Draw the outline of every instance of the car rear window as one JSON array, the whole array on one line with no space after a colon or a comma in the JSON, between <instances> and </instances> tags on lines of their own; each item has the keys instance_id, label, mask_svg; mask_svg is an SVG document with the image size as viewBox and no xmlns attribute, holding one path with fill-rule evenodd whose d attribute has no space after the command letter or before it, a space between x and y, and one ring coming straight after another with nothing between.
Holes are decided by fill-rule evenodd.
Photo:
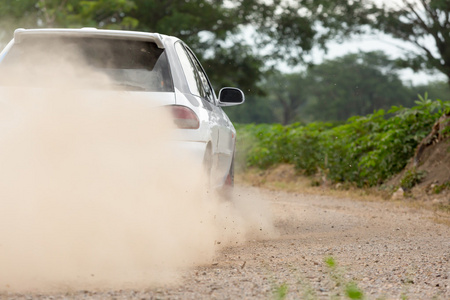
<instances>
[{"instance_id":1,"label":"car rear window","mask_svg":"<svg viewBox=\"0 0 450 300\"><path fill-rule=\"evenodd\" d=\"M25 36L19 43L15 43L0 63L5 67L18 66L17 71L35 74L36 79L41 79L48 71L57 72L59 68L55 68L54 63L62 61L69 64L107 75L110 79L107 85L96 85L97 89L104 87L138 91L173 91L173 86L166 54L164 49L158 48L156 44L152 42L109 38L45 36L40 35L36 36ZM31 80L35 84L40 82Z\"/></svg>"}]
</instances>

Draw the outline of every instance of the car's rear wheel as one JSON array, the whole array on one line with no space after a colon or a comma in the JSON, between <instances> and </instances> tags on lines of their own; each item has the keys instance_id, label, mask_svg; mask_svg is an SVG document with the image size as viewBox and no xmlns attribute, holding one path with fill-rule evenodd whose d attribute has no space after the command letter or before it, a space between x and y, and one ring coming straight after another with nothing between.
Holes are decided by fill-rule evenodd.
<instances>
[{"instance_id":1,"label":"car's rear wheel","mask_svg":"<svg viewBox=\"0 0 450 300\"><path fill-rule=\"evenodd\" d=\"M226 179L224 185L220 188L219 193L222 198L228 201L232 200L233 189L234 185L234 155L233 157L228 174Z\"/></svg>"},{"instance_id":2,"label":"car's rear wheel","mask_svg":"<svg viewBox=\"0 0 450 300\"><path fill-rule=\"evenodd\" d=\"M230 168L228 175L225 182L225 186L228 187L233 187L234 185L234 155L233 157Z\"/></svg>"}]
</instances>

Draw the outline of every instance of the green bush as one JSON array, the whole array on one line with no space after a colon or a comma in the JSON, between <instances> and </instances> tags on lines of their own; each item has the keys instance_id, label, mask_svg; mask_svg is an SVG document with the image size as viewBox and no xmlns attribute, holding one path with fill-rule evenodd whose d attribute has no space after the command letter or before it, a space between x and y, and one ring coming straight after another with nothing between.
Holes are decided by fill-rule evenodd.
<instances>
[{"instance_id":1,"label":"green bush","mask_svg":"<svg viewBox=\"0 0 450 300\"><path fill-rule=\"evenodd\" d=\"M439 194L443 191L447 189L450 190L450 181L448 181L444 183L443 184L434 186L432 190L433 193L435 194Z\"/></svg>"},{"instance_id":2,"label":"green bush","mask_svg":"<svg viewBox=\"0 0 450 300\"><path fill-rule=\"evenodd\" d=\"M414 167L413 169L406 171L405 175L403 177L400 182L400 186L405 190L408 190L414 187L414 186L422 181L426 174L426 172L424 171L417 171Z\"/></svg>"},{"instance_id":3,"label":"green bush","mask_svg":"<svg viewBox=\"0 0 450 300\"><path fill-rule=\"evenodd\" d=\"M237 126L238 134L238 151L241 161L245 161L247 166L254 166L263 169L281 163L293 164L300 171L307 175L312 175L320 171L326 173L329 179L335 182L352 182L360 186L372 186L381 183L391 176L402 170L413 155L417 145L430 131L433 124L444 112L450 111L450 101L430 101L426 96L415 102L417 105L411 108L393 107L388 111L380 110L363 117L358 116L348 119L346 123L341 125L334 125L329 123L317 122L304 125L298 123L286 126L277 124L245 125Z\"/></svg>"}]
</instances>

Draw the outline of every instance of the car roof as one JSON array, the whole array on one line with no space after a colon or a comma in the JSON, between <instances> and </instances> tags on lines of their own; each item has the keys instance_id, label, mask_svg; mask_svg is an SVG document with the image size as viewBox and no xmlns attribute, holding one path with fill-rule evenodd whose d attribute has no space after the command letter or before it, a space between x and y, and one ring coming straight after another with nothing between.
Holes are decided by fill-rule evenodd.
<instances>
[{"instance_id":1,"label":"car roof","mask_svg":"<svg viewBox=\"0 0 450 300\"><path fill-rule=\"evenodd\" d=\"M45 36L49 35L58 36L58 35L65 36L90 37L98 37L116 39L130 38L134 40L150 41L155 43L159 49L165 49L163 39L166 36L156 33L149 33L136 31L116 30L108 30L100 29L89 27L79 29L67 28L57 28L35 29L26 29L20 28L15 30L14 35L14 43L20 43L23 38L30 35L34 36L38 36L40 35Z\"/></svg>"}]
</instances>

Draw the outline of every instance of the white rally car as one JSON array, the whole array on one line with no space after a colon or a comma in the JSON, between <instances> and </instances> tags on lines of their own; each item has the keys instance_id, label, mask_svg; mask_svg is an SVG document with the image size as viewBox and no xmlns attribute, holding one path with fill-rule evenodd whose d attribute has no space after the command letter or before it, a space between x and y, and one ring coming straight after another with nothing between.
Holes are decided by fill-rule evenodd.
<instances>
[{"instance_id":1,"label":"white rally car","mask_svg":"<svg viewBox=\"0 0 450 300\"><path fill-rule=\"evenodd\" d=\"M26 52L37 45L56 51L62 51L68 47L75 48L85 56L88 64L102 70L115 84L119 85L128 93L149 94L149 100L154 99L170 108L178 131L177 142L188 152L193 153L195 158L204 166L210 174L213 187L232 186L234 178L234 159L236 132L231 122L221 107L241 104L245 101L243 92L237 88L223 87L217 97L203 68L194 54L184 42L175 37L154 33L114 30L101 30L93 28L83 28L81 29L17 29L12 40L0 54L0 65L20 63Z\"/></svg>"}]
</instances>

